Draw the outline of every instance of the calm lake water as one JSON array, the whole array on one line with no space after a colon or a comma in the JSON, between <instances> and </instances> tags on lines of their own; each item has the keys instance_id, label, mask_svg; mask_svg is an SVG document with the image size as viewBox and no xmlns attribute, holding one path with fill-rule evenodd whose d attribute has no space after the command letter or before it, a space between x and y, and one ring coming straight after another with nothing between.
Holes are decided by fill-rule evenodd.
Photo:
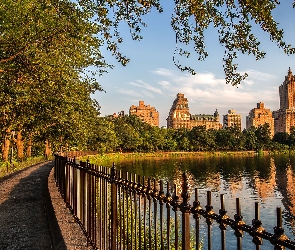
<instances>
[{"instance_id":1,"label":"calm lake water","mask_svg":"<svg viewBox=\"0 0 295 250\"><path fill-rule=\"evenodd\" d=\"M256 201L260 202L262 226L269 232L273 233L273 228L276 224L276 208L281 207L283 211L283 226L286 234L291 240L295 241L295 157L287 155L280 155L278 156L255 156L197 157L186 157L148 158L125 160L117 163L117 168L144 176L167 180L176 180L180 178L183 171L189 172L192 188L198 188L202 207L206 206L206 196L207 190L212 190L212 201L213 209L217 214L220 207L220 194L224 194L227 213L232 219L236 212L235 209L235 199L240 197L243 219L249 226L254 216L254 206ZM217 225L213 229L213 246L219 249L220 241L220 230ZM245 234L243 241L243 249L255 249L255 245L251 242L253 238ZM227 233L227 249L236 249L236 240L235 235L231 237L232 233ZM260 249L273 249L272 245L265 241ZM206 238L206 224L202 223L202 232L203 238ZM227 231L233 231L229 227ZM206 241L204 248L206 250ZM230 243L234 240L234 244Z\"/></svg>"}]
</instances>

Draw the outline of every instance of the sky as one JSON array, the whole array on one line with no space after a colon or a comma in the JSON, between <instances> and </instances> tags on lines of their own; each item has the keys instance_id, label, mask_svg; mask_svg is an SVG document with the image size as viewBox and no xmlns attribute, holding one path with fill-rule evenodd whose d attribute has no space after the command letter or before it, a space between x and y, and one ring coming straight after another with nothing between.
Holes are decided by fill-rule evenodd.
<instances>
[{"instance_id":1,"label":"sky","mask_svg":"<svg viewBox=\"0 0 295 250\"><path fill-rule=\"evenodd\" d=\"M128 33L128 29L122 28L122 33L124 40L120 50L131 60L125 67L116 62L108 51L102 51L107 62L116 66L97 80L106 92L96 92L92 97L97 100L101 107L101 116L109 115L123 111L127 114L131 105L138 105L140 101L155 108L159 113L159 121L160 127L167 125L166 120L173 102L176 97L177 93L183 93L188 100L190 114L212 114L217 109L220 116L220 123L229 110L234 109L236 113L241 115L242 123L242 128L245 128L246 118L250 110L257 107L257 103L263 102L270 111L279 110L279 87L283 82L288 72L289 67L295 72L295 55L288 56L270 40L268 34L261 31L259 27L255 27L255 33L261 42L261 49L267 53L264 59L256 61L254 56L239 54L238 62L238 71L248 73L249 77L237 87L226 84L222 61L224 49L218 42L218 33L211 27L205 33L205 40L209 57L204 61L198 61L196 53L192 50L192 55L190 59L178 58L183 65L188 65L194 68L197 74L193 76L187 72L182 72L174 65L172 57L176 47L175 34L170 24L170 20L173 9L173 1L165 1L164 12L159 13L155 10L145 16L143 20L149 25L142 30L143 41L133 41ZM295 18L295 11L292 7L293 0L284 0L274 13L274 18L284 30L285 41L295 46L295 34L294 30Z\"/></svg>"}]
</instances>

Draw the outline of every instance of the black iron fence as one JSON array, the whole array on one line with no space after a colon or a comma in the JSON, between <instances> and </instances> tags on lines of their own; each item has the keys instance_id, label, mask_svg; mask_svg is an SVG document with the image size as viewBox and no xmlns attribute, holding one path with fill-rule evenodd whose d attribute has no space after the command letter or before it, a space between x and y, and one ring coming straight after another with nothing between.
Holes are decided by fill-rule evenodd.
<instances>
[{"instance_id":1,"label":"black iron fence","mask_svg":"<svg viewBox=\"0 0 295 250\"><path fill-rule=\"evenodd\" d=\"M259 249L264 242L273 245L273 249L295 249L295 242L288 239L282 227L282 213L281 208L277 208L276 214L277 218L276 225L272 233L265 230L260 219L260 212L259 203L255 202L255 217L250 225L246 224L241 213L241 207L239 198L236 199L236 212L233 219L229 217L225 208L224 195L220 194L220 207L217 213L213 210L211 192L207 190L207 204L202 207L199 200L197 188L190 193L188 176L184 173L178 183L172 185L168 182L159 181L141 176L116 170L114 166L110 168L93 165L86 162L77 162L76 159L55 155L55 180L65 201L87 236L89 243L98 249L176 249L210 249L214 248L221 249L242 249L243 237L246 232L252 239L252 249ZM218 247L212 245L212 225L218 225L219 236ZM205 221L206 229L206 237L202 238L200 234L200 220ZM226 234L234 235L234 243L227 241ZM194 201L190 204L191 193L194 194ZM216 234L213 240L216 241Z\"/></svg>"},{"instance_id":2,"label":"black iron fence","mask_svg":"<svg viewBox=\"0 0 295 250\"><path fill-rule=\"evenodd\" d=\"M66 151L64 152L60 152L59 155L64 156L68 156L66 157L72 158L76 157L76 158L84 156L96 155L99 153L96 151Z\"/></svg>"}]
</instances>

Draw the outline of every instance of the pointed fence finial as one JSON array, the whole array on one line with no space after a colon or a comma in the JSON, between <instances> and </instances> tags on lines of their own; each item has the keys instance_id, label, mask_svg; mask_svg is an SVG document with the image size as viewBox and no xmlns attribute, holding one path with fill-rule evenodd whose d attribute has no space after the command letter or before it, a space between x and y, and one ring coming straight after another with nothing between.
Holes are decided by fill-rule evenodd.
<instances>
[{"instance_id":1,"label":"pointed fence finial","mask_svg":"<svg viewBox=\"0 0 295 250\"><path fill-rule=\"evenodd\" d=\"M111 176L110 177L111 183L114 183L116 179L117 172L114 162L113 165L111 169Z\"/></svg>"}]
</instances>

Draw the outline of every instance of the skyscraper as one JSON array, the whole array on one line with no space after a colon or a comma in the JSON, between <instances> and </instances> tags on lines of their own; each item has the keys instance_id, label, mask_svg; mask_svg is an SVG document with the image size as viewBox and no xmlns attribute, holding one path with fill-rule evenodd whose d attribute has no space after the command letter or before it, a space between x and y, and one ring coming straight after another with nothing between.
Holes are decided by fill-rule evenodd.
<instances>
[{"instance_id":1,"label":"skyscraper","mask_svg":"<svg viewBox=\"0 0 295 250\"><path fill-rule=\"evenodd\" d=\"M292 73L291 69L289 68L287 77L286 75L284 81L280 86L279 88L280 104L280 109L276 111L273 112L274 122L274 127L275 133L280 132L285 132L290 133L290 128L294 126L295 126L295 77Z\"/></svg>"},{"instance_id":2,"label":"skyscraper","mask_svg":"<svg viewBox=\"0 0 295 250\"><path fill-rule=\"evenodd\" d=\"M188 102L187 98L184 97L184 94L178 92L177 96L172 105L167 120L167 128L190 128L190 116Z\"/></svg>"}]
</instances>

